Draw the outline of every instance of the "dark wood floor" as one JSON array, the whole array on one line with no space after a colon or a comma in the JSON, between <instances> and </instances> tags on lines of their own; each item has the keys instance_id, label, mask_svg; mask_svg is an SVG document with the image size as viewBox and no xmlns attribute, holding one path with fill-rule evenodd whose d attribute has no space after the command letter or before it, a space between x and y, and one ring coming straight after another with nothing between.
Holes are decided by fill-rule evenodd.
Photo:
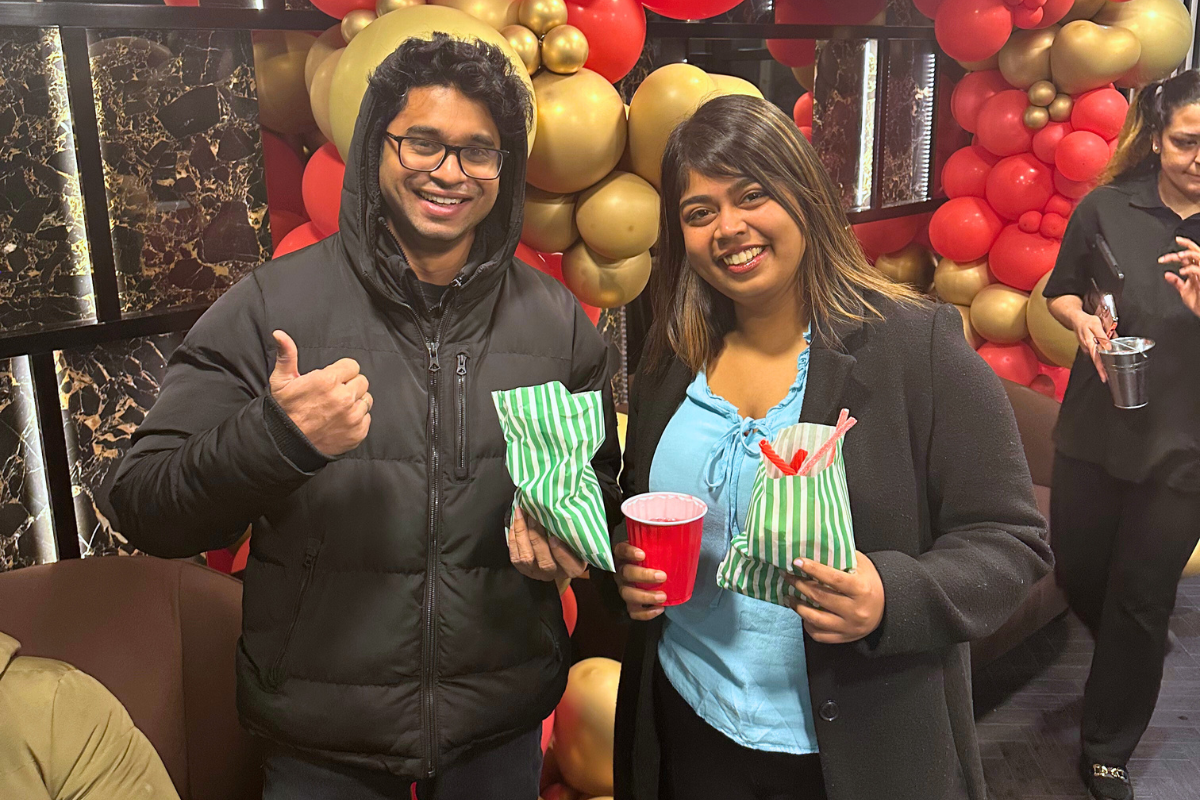
<instances>
[{"instance_id":1,"label":"dark wood floor","mask_svg":"<svg viewBox=\"0 0 1200 800\"><path fill-rule=\"evenodd\" d=\"M975 679L976 712L986 775L992 800L1088 800L1077 772L1082 691L1092 655L1092 640L1083 625L1069 613L1051 623L1028 641L982 671ZM1137 800L1200 800L1200 577L1182 582L1171 626L1172 648L1165 661L1165 675L1157 708L1148 730L1129 765Z\"/></svg>"}]
</instances>

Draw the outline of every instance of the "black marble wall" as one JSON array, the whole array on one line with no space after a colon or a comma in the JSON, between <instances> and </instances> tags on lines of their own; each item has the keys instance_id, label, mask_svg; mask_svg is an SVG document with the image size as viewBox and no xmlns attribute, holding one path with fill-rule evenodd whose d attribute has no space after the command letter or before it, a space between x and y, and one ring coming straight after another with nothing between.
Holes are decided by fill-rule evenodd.
<instances>
[{"instance_id":1,"label":"black marble wall","mask_svg":"<svg viewBox=\"0 0 1200 800\"><path fill-rule=\"evenodd\" d=\"M58 328L95 321L89 253L60 40L57 29L7 27L0 31L0 335Z\"/></svg>"},{"instance_id":2,"label":"black marble wall","mask_svg":"<svg viewBox=\"0 0 1200 800\"><path fill-rule=\"evenodd\" d=\"M925 40L891 40L886 51L887 58L886 73L887 87L883 129L876 141L882 146L879 168L880 198L882 206L887 207L925 201L928 197L934 106L935 57L934 42Z\"/></svg>"},{"instance_id":3,"label":"black marble wall","mask_svg":"<svg viewBox=\"0 0 1200 800\"><path fill-rule=\"evenodd\" d=\"M0 360L0 489L0 572L56 560L57 554L34 398L34 391L27 357Z\"/></svg>"},{"instance_id":4,"label":"black marble wall","mask_svg":"<svg viewBox=\"0 0 1200 800\"><path fill-rule=\"evenodd\" d=\"M183 339L184 333L174 333L57 352L56 359L79 537L80 553L85 556L133 553L133 549L111 525L112 513L107 498L119 462L128 449L131 436L157 398L169 356Z\"/></svg>"},{"instance_id":5,"label":"black marble wall","mask_svg":"<svg viewBox=\"0 0 1200 800\"><path fill-rule=\"evenodd\" d=\"M269 257L270 241L250 31L91 31L88 36L97 115L100 130L122 315L133 316L210 303L248 271Z\"/></svg>"},{"instance_id":6,"label":"black marble wall","mask_svg":"<svg viewBox=\"0 0 1200 800\"><path fill-rule=\"evenodd\" d=\"M875 141L874 122L877 40L830 40L818 42L814 103L813 145L839 191L839 198L846 211L862 210L869 206Z\"/></svg>"}]
</instances>

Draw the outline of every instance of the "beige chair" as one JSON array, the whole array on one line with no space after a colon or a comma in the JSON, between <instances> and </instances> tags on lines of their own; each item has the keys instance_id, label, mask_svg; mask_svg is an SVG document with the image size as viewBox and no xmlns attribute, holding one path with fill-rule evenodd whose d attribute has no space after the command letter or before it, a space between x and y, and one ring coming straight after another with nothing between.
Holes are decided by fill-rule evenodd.
<instances>
[{"instance_id":1,"label":"beige chair","mask_svg":"<svg viewBox=\"0 0 1200 800\"><path fill-rule=\"evenodd\" d=\"M241 582L192 562L115 556L72 560L0 574L0 629L22 643L21 655L62 659L96 678L124 704L134 722L158 750L182 800L258 800L261 796L261 745L239 726L235 705L235 651L241 628Z\"/></svg>"}]
</instances>

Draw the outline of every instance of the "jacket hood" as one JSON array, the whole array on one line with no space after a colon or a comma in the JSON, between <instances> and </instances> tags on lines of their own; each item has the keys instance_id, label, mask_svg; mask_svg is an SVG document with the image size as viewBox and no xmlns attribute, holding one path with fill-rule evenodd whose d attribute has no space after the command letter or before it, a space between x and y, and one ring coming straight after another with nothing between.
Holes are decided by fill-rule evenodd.
<instances>
[{"instance_id":1,"label":"jacket hood","mask_svg":"<svg viewBox=\"0 0 1200 800\"><path fill-rule=\"evenodd\" d=\"M368 84L359 112L346 164L339 218L339 236L342 249L357 275L371 294L386 305L409 305L402 274L388 275L377 252L385 212L378 179L384 129L389 122L374 89ZM518 136L502 136L501 147L508 151L500 178L499 192L495 207L481 224L477 234L485 237L488 250L481 264L468 274L460 274L456 281L462 291L474 294L491 286L507 268L519 243L524 202L528 136L523 132ZM401 273L411 270L401 257Z\"/></svg>"}]
</instances>

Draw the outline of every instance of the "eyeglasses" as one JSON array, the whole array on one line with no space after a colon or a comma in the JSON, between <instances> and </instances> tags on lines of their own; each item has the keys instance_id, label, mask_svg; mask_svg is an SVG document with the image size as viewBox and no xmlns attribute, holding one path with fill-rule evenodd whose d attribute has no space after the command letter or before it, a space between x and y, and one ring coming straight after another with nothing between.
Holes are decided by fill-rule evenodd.
<instances>
[{"instance_id":1,"label":"eyeglasses","mask_svg":"<svg viewBox=\"0 0 1200 800\"><path fill-rule=\"evenodd\" d=\"M385 131L385 136L397 143L400 162L407 169L423 172L433 172L439 169L452 152L457 158L461 171L468 177L479 180L492 180L499 177L506 151L472 145L454 146L427 139L395 135Z\"/></svg>"}]
</instances>

